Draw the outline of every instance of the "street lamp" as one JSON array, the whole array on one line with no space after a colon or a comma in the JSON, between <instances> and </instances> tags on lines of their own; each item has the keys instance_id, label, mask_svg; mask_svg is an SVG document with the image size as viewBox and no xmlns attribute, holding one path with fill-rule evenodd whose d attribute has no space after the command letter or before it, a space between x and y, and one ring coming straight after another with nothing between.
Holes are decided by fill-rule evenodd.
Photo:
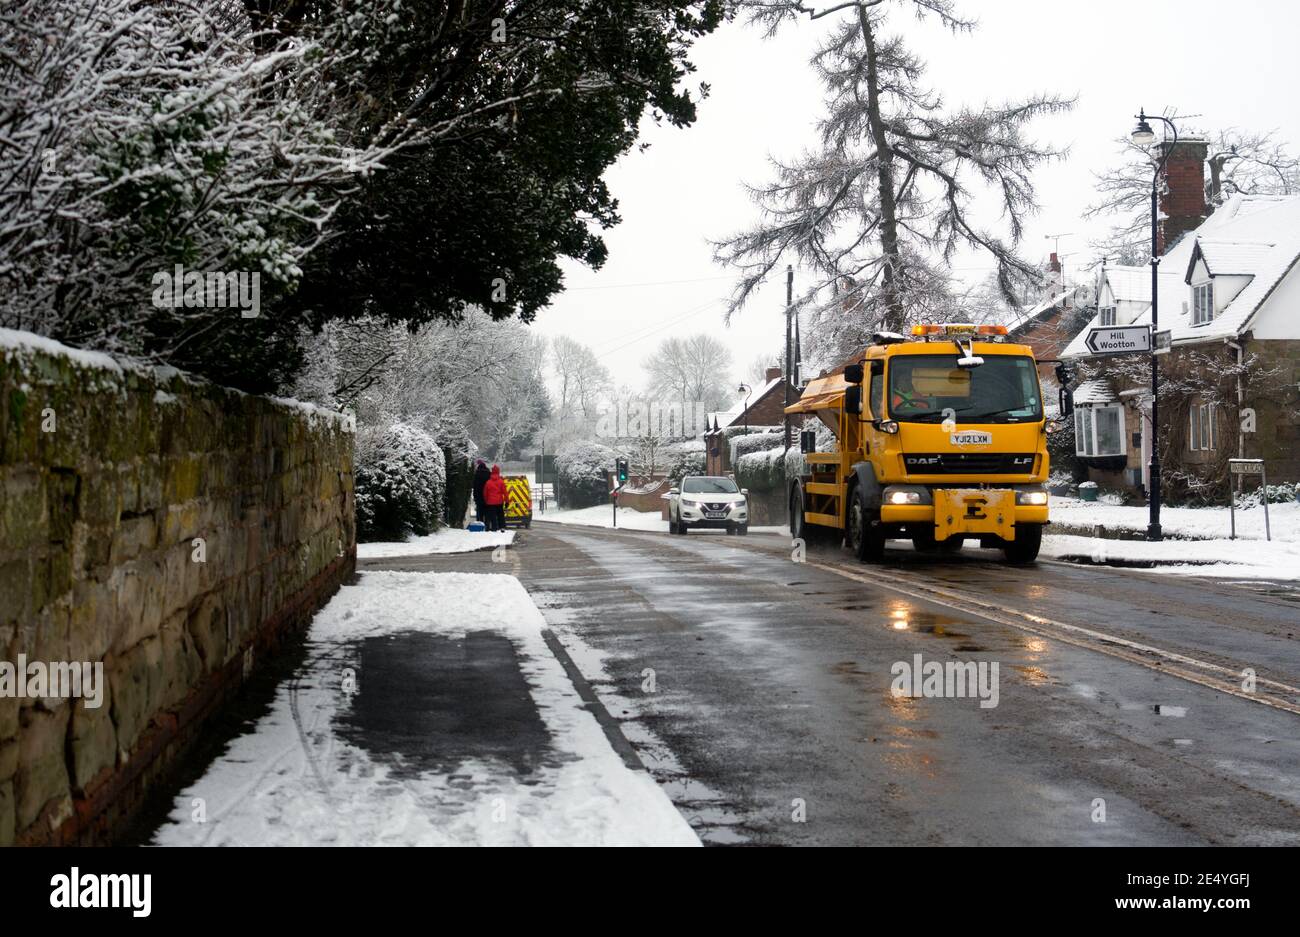
<instances>
[{"instance_id":1,"label":"street lamp","mask_svg":"<svg viewBox=\"0 0 1300 937\"><path fill-rule=\"evenodd\" d=\"M1173 141L1164 151L1156 165L1153 177L1151 193L1151 267L1152 289L1151 320L1152 342L1151 365L1151 451L1148 468L1149 474L1149 519L1147 535L1149 541L1162 541L1162 533L1160 521L1161 491L1159 444L1158 394L1159 382L1158 357L1154 352L1155 333L1158 329L1158 266L1160 261L1158 240L1159 208L1158 204L1159 182L1169 156L1178 141L1178 130L1171 120L1160 115L1152 115L1167 124L1173 135ZM1156 136L1143 109L1137 117L1138 123L1131 135L1132 142L1139 146L1148 146L1155 141Z\"/></svg>"},{"instance_id":2,"label":"street lamp","mask_svg":"<svg viewBox=\"0 0 1300 937\"><path fill-rule=\"evenodd\" d=\"M744 426L746 435L748 435L748 410L750 397L752 394L752 387L742 382L737 388L737 392L746 392L744 412L745 416Z\"/></svg>"}]
</instances>

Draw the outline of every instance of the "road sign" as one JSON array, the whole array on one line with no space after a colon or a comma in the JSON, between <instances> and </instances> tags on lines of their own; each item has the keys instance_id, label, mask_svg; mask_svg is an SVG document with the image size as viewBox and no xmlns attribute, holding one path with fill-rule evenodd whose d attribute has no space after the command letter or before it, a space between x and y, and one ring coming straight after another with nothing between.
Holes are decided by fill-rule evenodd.
<instances>
[{"instance_id":1,"label":"road sign","mask_svg":"<svg viewBox=\"0 0 1300 937\"><path fill-rule=\"evenodd\" d=\"M1110 355L1151 352L1151 328L1145 324L1124 326L1099 327L1091 329L1085 341L1086 348L1095 355L1105 356Z\"/></svg>"},{"instance_id":2,"label":"road sign","mask_svg":"<svg viewBox=\"0 0 1300 937\"><path fill-rule=\"evenodd\" d=\"M1162 330L1154 333L1153 338L1154 343L1153 354L1166 354L1170 352L1172 345L1172 334L1170 330Z\"/></svg>"},{"instance_id":3,"label":"road sign","mask_svg":"<svg viewBox=\"0 0 1300 937\"><path fill-rule=\"evenodd\" d=\"M1271 532L1268 503L1268 487L1264 459L1242 459L1228 459L1229 473L1233 476L1252 476L1257 475L1261 477L1260 497L1263 506L1266 540L1271 540ZM1236 494L1234 486L1230 484L1228 493L1230 512L1230 539L1235 539L1235 510Z\"/></svg>"}]
</instances>

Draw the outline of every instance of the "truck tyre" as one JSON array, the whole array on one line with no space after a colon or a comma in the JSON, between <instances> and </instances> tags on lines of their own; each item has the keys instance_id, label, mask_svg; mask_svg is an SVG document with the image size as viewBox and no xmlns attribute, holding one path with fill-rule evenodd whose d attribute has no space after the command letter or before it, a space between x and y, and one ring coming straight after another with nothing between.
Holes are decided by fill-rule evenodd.
<instances>
[{"instance_id":1,"label":"truck tyre","mask_svg":"<svg viewBox=\"0 0 1300 937\"><path fill-rule=\"evenodd\" d=\"M861 562L877 562L883 559L886 538L883 527L878 523L878 512L869 506L860 486L854 486L850 494L846 523L845 544Z\"/></svg>"},{"instance_id":2,"label":"truck tyre","mask_svg":"<svg viewBox=\"0 0 1300 937\"><path fill-rule=\"evenodd\" d=\"M806 524L804 516L804 509L801 485L797 483L791 487L789 510L789 525L792 539L806 539Z\"/></svg>"},{"instance_id":3,"label":"truck tyre","mask_svg":"<svg viewBox=\"0 0 1300 937\"><path fill-rule=\"evenodd\" d=\"M1005 557L1008 563L1015 565L1025 565L1035 561L1040 551L1043 531L1043 525L1037 524L1028 524L1024 525L1016 525L1014 540L1005 543L1003 548Z\"/></svg>"}]
</instances>

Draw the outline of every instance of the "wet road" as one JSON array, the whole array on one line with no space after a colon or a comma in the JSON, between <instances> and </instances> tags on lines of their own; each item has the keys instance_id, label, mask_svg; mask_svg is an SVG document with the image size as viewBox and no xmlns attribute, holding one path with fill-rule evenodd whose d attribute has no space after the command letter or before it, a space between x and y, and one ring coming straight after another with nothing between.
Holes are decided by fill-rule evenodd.
<instances>
[{"instance_id":1,"label":"wet road","mask_svg":"<svg viewBox=\"0 0 1300 937\"><path fill-rule=\"evenodd\" d=\"M506 568L520 577L624 736L707 843L920 844L1300 844L1300 605L1285 591L1274 594L1205 581L1051 563L1012 571L977 552L940 561L898 551L882 566L860 566L836 550L811 550L803 563L793 562L788 540L777 536L668 535L537 524L508 553ZM950 686L946 696L894 696L895 665L928 662L982 665L987 681L997 664L996 697ZM504 571L488 553L382 561L386 568Z\"/></svg>"}]
</instances>

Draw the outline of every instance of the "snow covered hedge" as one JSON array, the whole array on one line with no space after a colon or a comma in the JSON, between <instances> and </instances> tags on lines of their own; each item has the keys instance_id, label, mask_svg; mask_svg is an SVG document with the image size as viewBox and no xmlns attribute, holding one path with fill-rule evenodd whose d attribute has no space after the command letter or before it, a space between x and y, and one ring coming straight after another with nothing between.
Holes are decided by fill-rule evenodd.
<instances>
[{"instance_id":1,"label":"snow covered hedge","mask_svg":"<svg viewBox=\"0 0 1300 937\"><path fill-rule=\"evenodd\" d=\"M703 474L706 469L706 459L705 444L702 439L693 439L669 445L664 451L664 471L671 482L675 484L685 476Z\"/></svg>"},{"instance_id":2,"label":"snow covered hedge","mask_svg":"<svg viewBox=\"0 0 1300 937\"><path fill-rule=\"evenodd\" d=\"M741 456L766 451L783 446L783 434L779 432L763 432L733 437L730 441L730 462L733 466Z\"/></svg>"},{"instance_id":3,"label":"snow covered hedge","mask_svg":"<svg viewBox=\"0 0 1300 937\"><path fill-rule=\"evenodd\" d=\"M802 472L803 458L799 448L788 449L776 448L740 456L733 465L735 478L740 487L757 492L783 492L787 480Z\"/></svg>"},{"instance_id":4,"label":"snow covered hedge","mask_svg":"<svg viewBox=\"0 0 1300 937\"><path fill-rule=\"evenodd\" d=\"M617 455L613 449L595 442L577 442L557 454L556 463L555 494L558 505L563 509L576 509L609 503L609 484L606 472L613 469Z\"/></svg>"},{"instance_id":5,"label":"snow covered hedge","mask_svg":"<svg viewBox=\"0 0 1300 937\"><path fill-rule=\"evenodd\" d=\"M429 434L418 427L395 421L383 427L358 428L355 467L357 538L359 542L402 541L412 534L422 536L436 531L441 524L446 483L446 470L443 452Z\"/></svg>"}]
</instances>

